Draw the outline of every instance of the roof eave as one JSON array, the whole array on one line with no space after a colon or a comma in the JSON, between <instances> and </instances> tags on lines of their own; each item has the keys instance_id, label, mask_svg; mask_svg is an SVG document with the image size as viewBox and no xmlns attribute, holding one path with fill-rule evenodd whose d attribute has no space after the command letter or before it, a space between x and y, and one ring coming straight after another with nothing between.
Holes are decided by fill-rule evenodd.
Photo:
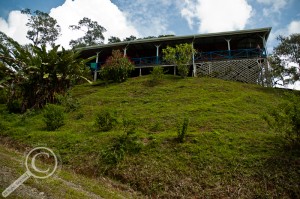
<instances>
[{"instance_id":1,"label":"roof eave","mask_svg":"<svg viewBox=\"0 0 300 199\"><path fill-rule=\"evenodd\" d=\"M121 46L126 46L131 44L146 43L152 43L164 41L179 40L189 39L200 38L210 37L227 36L231 35L248 34L261 32L265 32L266 40L267 40L271 31L272 27L265 27L267 28L263 28L244 30L230 31L224 32L210 33L181 36L159 37L161 38L140 39L136 40L119 42L115 43L105 44L100 45L77 48L75 49L81 51L90 50L104 48L114 47Z\"/></svg>"}]
</instances>

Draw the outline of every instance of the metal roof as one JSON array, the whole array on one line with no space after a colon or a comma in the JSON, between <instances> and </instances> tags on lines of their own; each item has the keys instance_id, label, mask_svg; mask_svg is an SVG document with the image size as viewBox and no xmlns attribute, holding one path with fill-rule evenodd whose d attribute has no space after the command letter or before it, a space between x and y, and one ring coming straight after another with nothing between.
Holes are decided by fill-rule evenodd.
<instances>
[{"instance_id":1,"label":"metal roof","mask_svg":"<svg viewBox=\"0 0 300 199\"><path fill-rule=\"evenodd\" d=\"M271 31L271 27L267 27L265 28L252 29L244 30L231 31L223 32L210 33L204 34L200 34L181 36L159 37L161 38L140 39L130 41L126 41L114 43L91 46L78 48L75 50L83 51L87 51L99 49L115 47L124 46L135 44L145 44L158 43L162 42L165 43L169 43L181 41L185 40L204 39L210 39L215 37L219 37L230 38L235 37L252 34L258 34L261 36L265 36L266 42L268 38Z\"/></svg>"}]
</instances>

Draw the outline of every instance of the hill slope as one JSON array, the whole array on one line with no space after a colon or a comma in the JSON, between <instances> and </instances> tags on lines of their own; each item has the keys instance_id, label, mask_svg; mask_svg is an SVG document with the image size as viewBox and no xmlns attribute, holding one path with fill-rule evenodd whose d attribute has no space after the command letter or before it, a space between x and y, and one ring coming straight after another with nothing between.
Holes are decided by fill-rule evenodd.
<instances>
[{"instance_id":1,"label":"hill slope","mask_svg":"<svg viewBox=\"0 0 300 199\"><path fill-rule=\"evenodd\" d=\"M21 116L6 113L2 107L0 135L29 146L44 145L56 149L62 158L64 166L89 176L108 176L128 185L148 196L175 198L198 197L292 197L299 196L299 154L284 149L281 137L271 132L261 116L287 98L282 90L267 88L263 88L259 86L206 78L192 78L182 79L168 75L159 85L152 87L148 84L148 77L133 78L124 83L106 85L100 82L93 85L80 85L72 89L71 93L74 98L78 99L80 106L74 111L66 114L66 124L58 130L53 132L46 132L41 112L37 111ZM117 119L118 123L110 132L100 132L95 125L96 114L107 108ZM185 118L189 118L189 125L186 139L184 143L177 143L177 127ZM123 121L136 124L134 132L126 136Z\"/></svg>"}]
</instances>

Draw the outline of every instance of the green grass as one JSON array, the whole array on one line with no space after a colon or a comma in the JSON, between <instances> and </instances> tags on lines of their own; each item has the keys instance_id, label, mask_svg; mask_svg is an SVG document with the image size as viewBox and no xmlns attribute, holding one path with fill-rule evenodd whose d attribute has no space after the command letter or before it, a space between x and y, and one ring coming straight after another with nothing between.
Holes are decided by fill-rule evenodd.
<instances>
[{"instance_id":1,"label":"green grass","mask_svg":"<svg viewBox=\"0 0 300 199\"><path fill-rule=\"evenodd\" d=\"M65 125L56 131L46 131L42 118L42 114L39 110L25 118L20 115L14 115L6 113L2 104L1 110L0 135L11 139L16 142L31 146L44 145L58 150L63 160L63 165L81 174L92 177L106 176L126 184L148 196L157 197L181 198L192 197L239 197L246 198L261 197L265 198L280 197L300 197L299 181L300 177L299 152L286 149L282 138L278 134L272 133L262 117L270 109L287 99L285 92L281 89L265 88L259 86L207 78L189 78L183 79L167 75L157 86L149 86L149 77L143 77L133 78L124 83L106 85L101 82L91 85L86 84L74 87L71 91L72 96L79 100L81 106L76 111L67 113ZM137 124L136 135L144 147L137 153L130 153L131 148L125 152L125 156L115 165L110 165L103 160L103 151L108 151L117 138L124 134L121 123L123 117L135 120ZM109 108L116 111L119 124L112 130L108 132L99 132L95 125L96 115L103 109ZM189 118L189 126L185 143L177 143L177 125L184 118Z\"/></svg>"}]
</instances>

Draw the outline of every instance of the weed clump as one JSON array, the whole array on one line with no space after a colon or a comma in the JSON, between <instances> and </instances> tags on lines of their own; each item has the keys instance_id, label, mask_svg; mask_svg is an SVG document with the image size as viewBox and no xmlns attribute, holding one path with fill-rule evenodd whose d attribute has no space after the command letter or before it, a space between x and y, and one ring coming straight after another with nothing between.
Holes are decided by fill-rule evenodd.
<instances>
[{"instance_id":1,"label":"weed clump","mask_svg":"<svg viewBox=\"0 0 300 199\"><path fill-rule=\"evenodd\" d=\"M189 123L189 119L188 118L184 118L182 123L180 122L178 122L177 129L177 139L179 143L183 143L185 140L185 139L187 132Z\"/></svg>"},{"instance_id":2,"label":"weed clump","mask_svg":"<svg viewBox=\"0 0 300 199\"><path fill-rule=\"evenodd\" d=\"M102 110L101 112L97 114L96 119L96 125L99 130L103 132L111 131L110 130L114 127L117 122L115 115L115 112L114 112L110 110L104 109L106 110Z\"/></svg>"}]
</instances>

